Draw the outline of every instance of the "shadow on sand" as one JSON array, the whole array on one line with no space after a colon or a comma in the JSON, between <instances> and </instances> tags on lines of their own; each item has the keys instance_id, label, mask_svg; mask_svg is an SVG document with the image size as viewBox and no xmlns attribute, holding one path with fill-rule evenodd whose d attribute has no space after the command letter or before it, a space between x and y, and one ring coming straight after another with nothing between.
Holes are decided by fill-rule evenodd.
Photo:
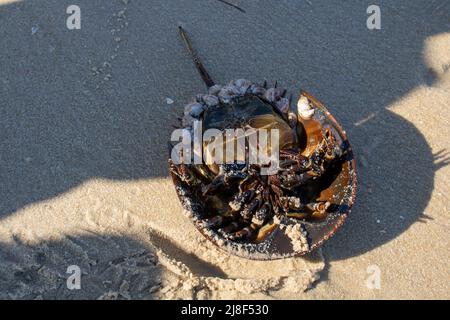
<instances>
[{"instance_id":1,"label":"shadow on sand","mask_svg":"<svg viewBox=\"0 0 450 320\"><path fill-rule=\"evenodd\" d=\"M448 30L448 15L434 11L440 3L432 2L424 7L421 1L395 1L401 11L382 3L382 30L372 32L366 28L366 9L373 1L334 5L287 1L245 4L245 14L215 1L199 1L189 4L183 1L133 1L127 6L124 18L112 15L125 8L120 2L78 1L83 13L82 30L69 32L65 27L64 9L58 1L34 0L0 6L0 84L0 138L0 217L4 218L29 204L54 197L91 178L126 180L167 176L166 159L166 144L183 104L195 93L204 89L178 38L177 21L184 22L217 83L238 77L260 80L264 78L276 80L295 92L300 85L323 101L347 131L357 159L360 185L357 201L349 221L326 247L327 254L333 259L343 259L361 254L395 238L417 220L427 220L424 211L433 189L434 172L440 167L434 154L421 133L409 122L386 109L390 104L420 85L433 85L434 76L423 62L422 49L425 38ZM176 101L172 106L165 103L166 96Z\"/></svg>"}]
</instances>

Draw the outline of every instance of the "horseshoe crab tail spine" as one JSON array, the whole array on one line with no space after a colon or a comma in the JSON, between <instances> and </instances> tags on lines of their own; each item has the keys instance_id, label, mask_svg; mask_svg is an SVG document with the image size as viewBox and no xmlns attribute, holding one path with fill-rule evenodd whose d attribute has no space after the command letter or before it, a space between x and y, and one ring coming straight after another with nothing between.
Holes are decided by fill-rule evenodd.
<instances>
[{"instance_id":1,"label":"horseshoe crab tail spine","mask_svg":"<svg viewBox=\"0 0 450 320\"><path fill-rule=\"evenodd\" d=\"M180 34L180 35L193 61L202 79L208 88L209 88L215 85L214 81L213 81L200 59L197 53L193 47L190 39L184 28L180 25L178 26Z\"/></svg>"}]
</instances>

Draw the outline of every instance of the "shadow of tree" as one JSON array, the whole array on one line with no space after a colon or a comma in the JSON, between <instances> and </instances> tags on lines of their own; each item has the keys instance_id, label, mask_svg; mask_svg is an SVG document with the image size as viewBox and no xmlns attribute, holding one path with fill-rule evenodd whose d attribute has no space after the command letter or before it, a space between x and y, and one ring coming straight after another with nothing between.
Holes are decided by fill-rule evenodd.
<instances>
[{"instance_id":1,"label":"shadow of tree","mask_svg":"<svg viewBox=\"0 0 450 320\"><path fill-rule=\"evenodd\" d=\"M422 60L422 44L428 36L448 31L448 15L436 9L442 2L432 0L425 8L421 1L400 0L394 5L379 1L382 12L382 30L372 31L366 29L366 8L375 1L346 2L338 4L286 1L245 3L245 15L216 1L185 2L181 1L135 1L128 5L124 17L116 14L125 7L120 2L79 1L83 16L82 30L67 31L61 4L55 0L35 0L0 6L0 37L1 41L0 72L0 141L0 217L4 218L29 204L56 196L93 177L125 180L166 176L166 144L183 104L195 93L204 90L178 38L176 27L179 20L186 23L207 65L218 82L238 77L279 79L293 92L300 85L325 102L347 131L359 165L360 187L357 203L347 224L327 246L326 252L333 259L343 259L366 252L396 237L421 217L430 197L439 154L434 155L423 136L411 123L386 108L418 85L433 84L434 77ZM165 104L166 96L174 100L174 105Z\"/></svg>"}]
</instances>

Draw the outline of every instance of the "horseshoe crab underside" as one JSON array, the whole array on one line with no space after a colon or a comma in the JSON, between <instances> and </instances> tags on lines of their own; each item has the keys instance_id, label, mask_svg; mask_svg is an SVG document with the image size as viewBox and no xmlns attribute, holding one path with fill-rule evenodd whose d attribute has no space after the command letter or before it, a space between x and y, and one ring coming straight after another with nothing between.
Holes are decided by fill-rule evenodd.
<instances>
[{"instance_id":1,"label":"horseshoe crab underside","mask_svg":"<svg viewBox=\"0 0 450 320\"><path fill-rule=\"evenodd\" d=\"M276 83L268 89L266 82L259 84L242 79L232 81L226 86L215 85L198 59L185 32L180 28L181 34L208 88L208 93L197 95L192 103L185 107L180 126L192 141L196 141L196 134L201 133L202 139L211 128L220 134L188 148L193 154L186 157L186 149L172 149L169 161L170 172L183 208L198 230L216 245L232 254L251 259L276 259L306 254L319 246L332 236L343 223L349 213L356 196L356 175L353 154L345 132L322 103L302 89L296 108L292 107L292 97L286 98L286 90L279 89ZM253 163L248 160L253 150L246 145L241 153L235 152L231 161L217 161L217 149L226 150L230 145L235 151L241 138L249 138L248 132L263 129L270 133L276 131L278 144L268 143L268 153L277 155L277 170L268 173L263 170L270 164ZM197 162L190 162L197 154ZM228 130L234 130L234 136L230 134ZM222 153L219 158L226 160Z\"/></svg>"}]
</instances>

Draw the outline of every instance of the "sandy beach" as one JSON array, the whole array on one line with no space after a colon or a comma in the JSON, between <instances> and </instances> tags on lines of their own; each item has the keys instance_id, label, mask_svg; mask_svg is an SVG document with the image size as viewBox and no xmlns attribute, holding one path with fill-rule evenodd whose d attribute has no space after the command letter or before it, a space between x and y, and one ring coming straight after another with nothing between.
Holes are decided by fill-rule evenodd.
<instances>
[{"instance_id":1,"label":"sandy beach","mask_svg":"<svg viewBox=\"0 0 450 320\"><path fill-rule=\"evenodd\" d=\"M230 1L244 10L240 11L217 0L171 1L116 0L112 1L77 1L81 11L81 30L69 30L66 25L68 3L55 0L0 1L0 299L450 299L450 2L443 0L421 1L332 1ZM346 224L323 247L304 257L270 261L253 261L232 256L216 248L196 230L181 208L167 169L167 142L184 105L196 94L206 90L180 40L177 25L185 26L216 83L225 84L237 78L278 83L297 96L302 87L323 101L348 134L358 166L358 197ZM366 8L373 3L381 8L381 30L368 30ZM77 265L82 273L80 290L67 289L68 266ZM375 270L379 275L379 287L367 286Z\"/></svg>"}]
</instances>

